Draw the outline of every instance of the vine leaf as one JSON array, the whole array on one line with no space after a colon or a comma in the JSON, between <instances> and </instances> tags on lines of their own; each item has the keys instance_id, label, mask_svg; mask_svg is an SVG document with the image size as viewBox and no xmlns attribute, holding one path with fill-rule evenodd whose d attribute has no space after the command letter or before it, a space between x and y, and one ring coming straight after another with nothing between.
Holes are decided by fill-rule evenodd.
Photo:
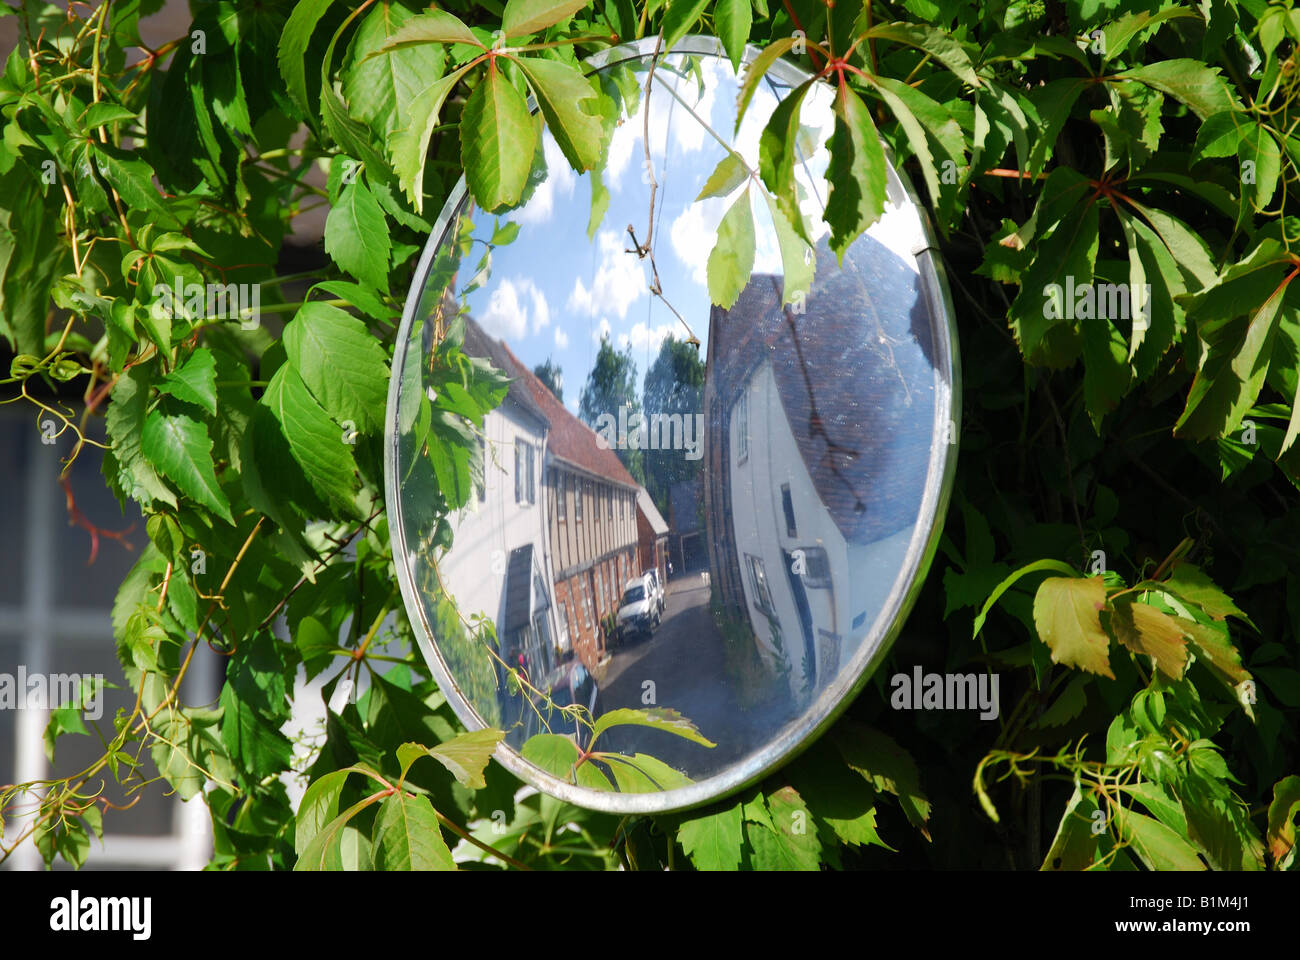
<instances>
[{"instance_id":1,"label":"vine leaf","mask_svg":"<svg viewBox=\"0 0 1300 960\"><path fill-rule=\"evenodd\" d=\"M1049 577L1040 584L1035 596L1033 607L1034 623L1040 637L1050 650L1052 661L1115 679L1109 664L1109 638L1100 621L1100 615L1106 603L1106 590L1104 578L1097 576L1089 578Z\"/></svg>"},{"instance_id":2,"label":"vine leaf","mask_svg":"<svg viewBox=\"0 0 1300 960\"><path fill-rule=\"evenodd\" d=\"M712 871L733 871L739 868L742 857L742 828L741 805L737 803L713 813L688 819L681 823L678 829L677 838L685 852L697 869Z\"/></svg>"},{"instance_id":3,"label":"vine leaf","mask_svg":"<svg viewBox=\"0 0 1300 960\"><path fill-rule=\"evenodd\" d=\"M261 402L269 408L277 421L291 454L311 483L312 488L336 508L352 514L352 495L355 485L355 463L344 434L312 395L302 378L289 362L281 366L272 377Z\"/></svg>"},{"instance_id":4,"label":"vine leaf","mask_svg":"<svg viewBox=\"0 0 1300 960\"><path fill-rule=\"evenodd\" d=\"M720 222L716 243L707 260L707 281L711 302L725 309L731 308L750 279L756 254L756 238L749 190L747 187L732 204Z\"/></svg>"},{"instance_id":5,"label":"vine leaf","mask_svg":"<svg viewBox=\"0 0 1300 960\"><path fill-rule=\"evenodd\" d=\"M523 97L498 70L490 67L470 96L461 117L461 153L467 182L474 198L481 207L490 212L517 204L522 197L537 144L537 126L529 112Z\"/></svg>"},{"instance_id":6,"label":"vine leaf","mask_svg":"<svg viewBox=\"0 0 1300 960\"><path fill-rule=\"evenodd\" d=\"M870 112L859 96L842 85L835 100L835 126L830 141L830 160L828 178L831 183L825 218L831 229L831 246L841 261L850 244L882 214L886 195L886 159ZM793 181L793 163L788 177Z\"/></svg>"},{"instance_id":7,"label":"vine leaf","mask_svg":"<svg viewBox=\"0 0 1300 960\"><path fill-rule=\"evenodd\" d=\"M1187 655L1185 632L1177 620L1148 604L1137 602L1124 598L1115 603L1109 617L1109 624L1117 640L1135 653L1152 657L1160 671L1172 680L1180 680L1186 667Z\"/></svg>"},{"instance_id":8,"label":"vine leaf","mask_svg":"<svg viewBox=\"0 0 1300 960\"><path fill-rule=\"evenodd\" d=\"M372 843L375 869L405 871L453 871L457 869L442 834L438 819L430 800L424 796L412 796L399 792L384 799L379 808L373 828Z\"/></svg>"},{"instance_id":9,"label":"vine leaf","mask_svg":"<svg viewBox=\"0 0 1300 960\"><path fill-rule=\"evenodd\" d=\"M1268 809L1268 836L1269 851L1278 869L1288 869L1295 858L1296 835L1295 820L1300 814L1300 776L1292 775L1281 780L1274 786L1273 797Z\"/></svg>"},{"instance_id":10,"label":"vine leaf","mask_svg":"<svg viewBox=\"0 0 1300 960\"><path fill-rule=\"evenodd\" d=\"M593 87L577 68L561 62L539 58L519 58L515 62L527 79L550 131L565 157L576 171L585 172L599 163L603 154L605 133L601 118L586 108L597 108L599 99L604 96Z\"/></svg>"},{"instance_id":11,"label":"vine leaf","mask_svg":"<svg viewBox=\"0 0 1300 960\"><path fill-rule=\"evenodd\" d=\"M375 288L386 291L390 248L390 236L386 217L374 196L359 178L343 187L336 202L327 216L324 233L325 252L344 270Z\"/></svg>"},{"instance_id":12,"label":"vine leaf","mask_svg":"<svg viewBox=\"0 0 1300 960\"><path fill-rule=\"evenodd\" d=\"M603 713L596 721L593 728L591 743L594 744L597 738L605 731L613 727L623 725L632 725L645 726L671 733L710 748L717 745L701 734L693 723L674 710L666 708L638 709L622 708Z\"/></svg>"},{"instance_id":13,"label":"vine leaf","mask_svg":"<svg viewBox=\"0 0 1300 960\"><path fill-rule=\"evenodd\" d=\"M419 213L423 213L424 189L424 174L430 140L448 94L470 67L466 66L430 83L411 100L408 109L409 123L405 128L395 131L389 141L389 155L403 191Z\"/></svg>"},{"instance_id":14,"label":"vine leaf","mask_svg":"<svg viewBox=\"0 0 1300 960\"><path fill-rule=\"evenodd\" d=\"M376 429L382 425L385 411L388 368L383 349L359 319L332 305L314 301L303 305L284 331L283 342L291 365L327 413L337 421L352 420L362 430Z\"/></svg>"},{"instance_id":15,"label":"vine leaf","mask_svg":"<svg viewBox=\"0 0 1300 960\"><path fill-rule=\"evenodd\" d=\"M571 16L588 5L591 0L508 0L502 15L502 28L507 38L515 38L534 34Z\"/></svg>"},{"instance_id":16,"label":"vine leaf","mask_svg":"<svg viewBox=\"0 0 1300 960\"><path fill-rule=\"evenodd\" d=\"M331 4L333 0L302 0L295 5L286 22L278 44L278 65L290 97L306 117L313 117L306 80L305 55L313 32L319 21Z\"/></svg>"},{"instance_id":17,"label":"vine leaf","mask_svg":"<svg viewBox=\"0 0 1300 960\"><path fill-rule=\"evenodd\" d=\"M411 764L421 756L429 756L441 763L463 786L477 790L486 788L484 771L496 747L505 736L503 731L491 728L465 733L431 747L411 742L406 743L399 747L396 753L404 777Z\"/></svg>"},{"instance_id":18,"label":"vine leaf","mask_svg":"<svg viewBox=\"0 0 1300 960\"><path fill-rule=\"evenodd\" d=\"M182 493L207 508L230 524L234 524L229 502L217 481L211 454L212 444L206 425L183 414L169 415L157 410L145 419L141 440L142 453L168 479L175 483Z\"/></svg>"},{"instance_id":19,"label":"vine leaf","mask_svg":"<svg viewBox=\"0 0 1300 960\"><path fill-rule=\"evenodd\" d=\"M752 24L753 11L750 0L718 0L714 12L714 23L716 31L731 62L734 71L739 71Z\"/></svg>"}]
</instances>

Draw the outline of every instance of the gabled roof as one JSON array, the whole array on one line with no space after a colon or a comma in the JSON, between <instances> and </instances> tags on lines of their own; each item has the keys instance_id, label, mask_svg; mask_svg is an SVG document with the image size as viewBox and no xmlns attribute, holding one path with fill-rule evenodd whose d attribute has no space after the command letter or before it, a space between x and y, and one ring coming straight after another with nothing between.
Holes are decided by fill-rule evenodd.
<instances>
[{"instance_id":1,"label":"gabled roof","mask_svg":"<svg viewBox=\"0 0 1300 960\"><path fill-rule=\"evenodd\" d=\"M663 519L644 486L638 488L636 501L637 507L646 518L653 533L657 536L666 535L669 530L668 525Z\"/></svg>"},{"instance_id":2,"label":"gabled roof","mask_svg":"<svg viewBox=\"0 0 1300 960\"><path fill-rule=\"evenodd\" d=\"M495 368L513 377L510 367L513 357L502 342L491 337L472 317L465 316L466 328L462 352L468 356L479 357L489 360ZM541 422L544 429L550 425L550 421L536 402L527 386L516 378L508 386L506 398Z\"/></svg>"},{"instance_id":3,"label":"gabled roof","mask_svg":"<svg viewBox=\"0 0 1300 960\"><path fill-rule=\"evenodd\" d=\"M786 420L818 494L847 542L871 542L915 522L928 471L934 411L930 300L919 276L892 251L866 234L848 250L842 271L824 240L818 247L815 279L802 314L781 306L782 278L755 274L731 310L711 308L709 340L709 378L727 411L764 361L770 364ZM750 416L751 443L764 441L752 433L760 421ZM906 287L916 290L914 295L899 295Z\"/></svg>"},{"instance_id":4,"label":"gabled roof","mask_svg":"<svg viewBox=\"0 0 1300 960\"><path fill-rule=\"evenodd\" d=\"M501 343L501 348L509 360L509 367L504 371L517 377L522 386L526 387L535 402L551 425L548 450L552 455L604 479L633 488L638 486L613 449L601 447L597 442L598 434L571 413L554 395L549 388L510 351L509 347Z\"/></svg>"}]
</instances>

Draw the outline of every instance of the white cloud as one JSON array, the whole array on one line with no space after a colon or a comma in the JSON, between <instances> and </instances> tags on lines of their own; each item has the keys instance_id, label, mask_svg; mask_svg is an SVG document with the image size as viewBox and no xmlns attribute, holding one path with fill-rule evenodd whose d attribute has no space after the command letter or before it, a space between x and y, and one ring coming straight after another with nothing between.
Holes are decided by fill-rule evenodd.
<instances>
[{"instance_id":1,"label":"white cloud","mask_svg":"<svg viewBox=\"0 0 1300 960\"><path fill-rule=\"evenodd\" d=\"M532 305L532 327L534 333L538 333L541 329L550 325L551 318L549 304L544 293L529 281L525 281L531 286L530 294Z\"/></svg>"},{"instance_id":2,"label":"white cloud","mask_svg":"<svg viewBox=\"0 0 1300 960\"><path fill-rule=\"evenodd\" d=\"M671 334L683 335L684 331L679 329L679 326L672 323L665 323L653 328L648 327L646 323L638 321L628 333L619 334L617 347L624 349L631 345L635 356L643 356L648 351L651 356L657 356L663 340Z\"/></svg>"},{"instance_id":3,"label":"white cloud","mask_svg":"<svg viewBox=\"0 0 1300 960\"><path fill-rule=\"evenodd\" d=\"M561 326L556 326L554 333L554 341L557 347L562 350L568 347L569 340L568 335Z\"/></svg>"},{"instance_id":4,"label":"white cloud","mask_svg":"<svg viewBox=\"0 0 1300 960\"><path fill-rule=\"evenodd\" d=\"M626 317L629 307L647 292L647 280L641 261L633 254L627 252L619 235L611 230L602 230L597 237L599 263L589 288L579 276L566 303L569 310L592 317L605 312L617 313L620 319Z\"/></svg>"},{"instance_id":5,"label":"white cloud","mask_svg":"<svg viewBox=\"0 0 1300 960\"><path fill-rule=\"evenodd\" d=\"M593 341L598 344L606 337L612 335L612 330L608 318L602 317L599 326L593 333Z\"/></svg>"},{"instance_id":6,"label":"white cloud","mask_svg":"<svg viewBox=\"0 0 1300 960\"><path fill-rule=\"evenodd\" d=\"M550 324L550 308L544 294L529 278L517 276L503 279L491 293L480 323L489 334L508 341L521 339L528 334L531 317L533 333Z\"/></svg>"},{"instance_id":7,"label":"white cloud","mask_svg":"<svg viewBox=\"0 0 1300 960\"><path fill-rule=\"evenodd\" d=\"M511 215L512 219L524 224L535 224L547 222L552 216L557 195L572 197L577 176L549 132L545 131L543 135L543 147L547 170L547 179L538 186L525 206Z\"/></svg>"},{"instance_id":8,"label":"white cloud","mask_svg":"<svg viewBox=\"0 0 1300 960\"><path fill-rule=\"evenodd\" d=\"M649 121L649 139L658 179L663 180L662 172L671 128L674 159L680 155L698 152L713 139L700 120L713 126L713 114L721 88L734 101L735 81L726 62L719 58L703 58L702 70L705 80L705 92L700 96L694 77L681 78L666 72L656 74ZM615 130L609 148L605 179L606 186L617 193L622 190L625 174L635 154L637 169L641 171L636 179L643 185L650 183L643 170L645 145L644 139L645 121L642 109L632 116L626 118ZM674 89L690 109L681 104L661 85L660 80L674 84ZM638 104L644 106L644 92ZM700 119L692 117L692 110Z\"/></svg>"}]
</instances>

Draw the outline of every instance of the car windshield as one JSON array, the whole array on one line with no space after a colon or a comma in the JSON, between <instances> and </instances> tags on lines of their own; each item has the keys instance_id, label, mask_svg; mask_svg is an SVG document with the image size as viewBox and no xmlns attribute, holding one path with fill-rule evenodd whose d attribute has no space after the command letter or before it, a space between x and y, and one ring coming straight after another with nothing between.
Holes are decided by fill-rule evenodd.
<instances>
[{"instance_id":1,"label":"car windshield","mask_svg":"<svg viewBox=\"0 0 1300 960\"><path fill-rule=\"evenodd\" d=\"M645 595L644 587L640 586L635 586L627 590L623 596L623 605L638 602L644 599Z\"/></svg>"}]
</instances>

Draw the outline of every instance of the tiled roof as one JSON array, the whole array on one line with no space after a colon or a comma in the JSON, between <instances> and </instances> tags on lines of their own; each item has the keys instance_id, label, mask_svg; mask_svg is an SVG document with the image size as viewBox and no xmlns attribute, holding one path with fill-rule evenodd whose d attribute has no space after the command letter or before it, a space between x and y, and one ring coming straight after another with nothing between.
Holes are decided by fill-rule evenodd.
<instances>
[{"instance_id":1,"label":"tiled roof","mask_svg":"<svg viewBox=\"0 0 1300 960\"><path fill-rule=\"evenodd\" d=\"M510 366L512 361L517 362L503 343L489 336L472 317L465 316L466 328L462 352L468 356L479 357L489 360L495 368L513 376ZM550 423L549 419L534 399L531 391L518 379L513 379L507 390L507 398L546 424Z\"/></svg>"},{"instance_id":2,"label":"tiled roof","mask_svg":"<svg viewBox=\"0 0 1300 960\"><path fill-rule=\"evenodd\" d=\"M801 314L780 307L781 277L754 275L731 311L712 307L709 333L710 377L728 409L761 362L770 361L786 418L817 491L847 542L870 542L893 533L915 521L927 475L933 430L934 381L929 300L916 273L884 245L866 234L849 249L842 271L824 241L818 248L815 281Z\"/></svg>"},{"instance_id":3,"label":"tiled roof","mask_svg":"<svg viewBox=\"0 0 1300 960\"><path fill-rule=\"evenodd\" d=\"M510 375L518 377L518 382L527 389L551 426L548 447L550 453L600 477L634 488L638 486L613 449L602 449L597 443L597 434L568 410L542 381L518 359L503 341L498 344L510 362L503 369Z\"/></svg>"}]
</instances>

